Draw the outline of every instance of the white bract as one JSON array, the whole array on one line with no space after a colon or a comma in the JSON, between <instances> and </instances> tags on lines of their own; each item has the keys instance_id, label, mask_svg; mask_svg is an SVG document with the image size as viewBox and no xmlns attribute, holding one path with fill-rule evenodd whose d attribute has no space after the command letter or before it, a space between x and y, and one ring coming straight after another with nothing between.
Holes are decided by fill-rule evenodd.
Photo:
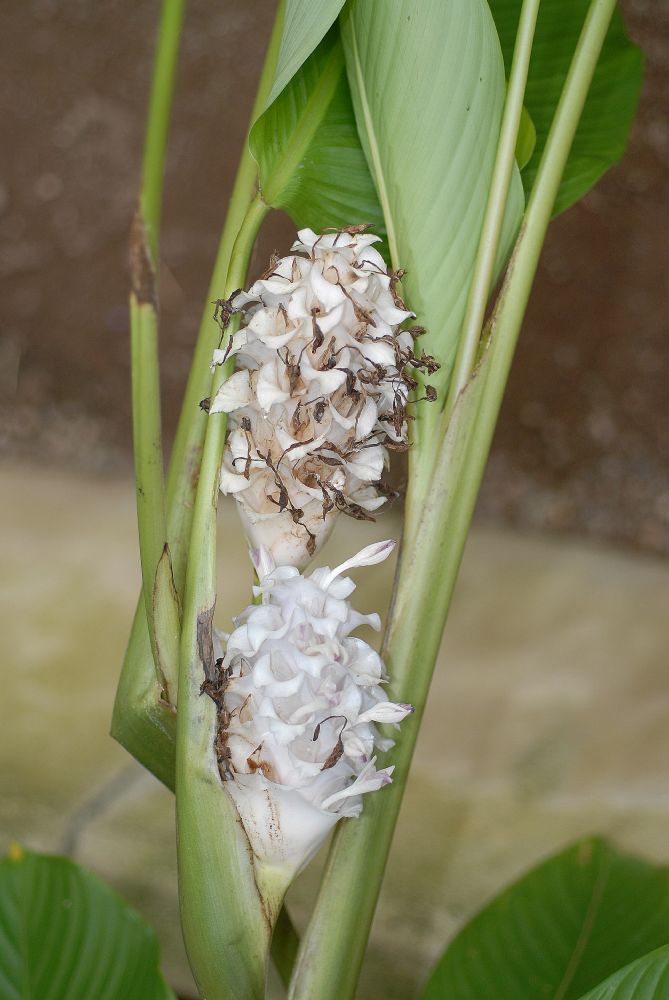
<instances>
[{"instance_id":1,"label":"white bract","mask_svg":"<svg viewBox=\"0 0 669 1000\"><path fill-rule=\"evenodd\" d=\"M219 727L216 745L220 773L241 817L258 865L282 873L288 880L307 862L339 818L357 816L362 809L362 795L390 783L393 766L376 769L376 751L389 749L394 742L380 737L375 723L398 724L413 707L388 701L382 686L387 679L380 656L353 632L363 624L379 629L379 615L354 612L348 600L356 585L341 574L349 568L381 562L394 549L392 540L371 545L334 570L322 567L303 577L295 567L275 567L266 549L252 554L260 582L254 590L262 603L251 605L235 619L235 631L222 638L226 651L217 662L218 680L203 689L216 701Z\"/></svg>"},{"instance_id":2,"label":"white bract","mask_svg":"<svg viewBox=\"0 0 669 1000\"><path fill-rule=\"evenodd\" d=\"M237 369L210 402L210 412L230 413L229 429L220 480L221 491L235 496L252 547L266 546L277 564L304 566L329 534L338 511L366 520L390 495L381 482L390 449L404 450L407 438L407 404L409 393L417 384L408 369L435 370L432 358L414 356L414 339L420 329L404 330L399 327L411 316L394 288L400 275L388 272L382 257L372 246L380 237L354 230L318 235L308 229L301 230L289 256L271 261L270 270L246 292L240 291L224 306L225 321L233 312L242 312L242 326L214 356L214 366L235 355Z\"/></svg>"}]
</instances>

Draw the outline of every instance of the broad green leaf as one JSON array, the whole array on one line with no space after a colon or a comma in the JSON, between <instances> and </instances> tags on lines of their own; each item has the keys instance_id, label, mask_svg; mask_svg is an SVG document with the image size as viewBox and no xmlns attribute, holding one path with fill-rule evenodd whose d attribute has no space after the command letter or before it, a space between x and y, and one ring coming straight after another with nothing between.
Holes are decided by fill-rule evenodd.
<instances>
[{"instance_id":1,"label":"broad green leaf","mask_svg":"<svg viewBox=\"0 0 669 1000\"><path fill-rule=\"evenodd\" d=\"M545 862L497 897L455 937L438 963L422 996L425 1000L576 1000L618 969L669 941L669 868L656 866L622 853L603 840L591 839L580 842Z\"/></svg>"},{"instance_id":2,"label":"broad green leaf","mask_svg":"<svg viewBox=\"0 0 669 1000\"><path fill-rule=\"evenodd\" d=\"M443 398L463 317L493 167L505 93L504 66L495 27L485 0L397 0L383 5L382 17L376 4L354 0L341 13L342 35L358 128L383 209L393 265L408 269L402 287L407 302L428 330L420 345L437 357L444 367L433 379ZM516 231L523 208L523 192L518 171L515 167L499 259L505 259Z\"/></svg>"},{"instance_id":3,"label":"broad green leaf","mask_svg":"<svg viewBox=\"0 0 669 1000\"><path fill-rule=\"evenodd\" d=\"M622 157L639 95L642 76L642 56L640 50L628 40L620 13L616 8L602 51L553 210L557 215L585 194L607 170ZM526 193L531 190L552 119L589 5L589 0L542 0L539 11L525 98L525 103L536 128L537 140L534 152L522 175ZM499 34L507 73L510 69L521 0L488 0Z\"/></svg>"},{"instance_id":4,"label":"broad green leaf","mask_svg":"<svg viewBox=\"0 0 669 1000\"><path fill-rule=\"evenodd\" d=\"M669 995L669 946L665 946L621 969L580 1000L661 1000Z\"/></svg>"},{"instance_id":5,"label":"broad green leaf","mask_svg":"<svg viewBox=\"0 0 669 1000\"><path fill-rule=\"evenodd\" d=\"M298 227L309 226L315 230L358 223L370 223L376 233L383 233L383 219L375 190L358 136L346 75L343 52L337 27L333 27L276 100L255 123L250 133L250 149L258 164L261 195L270 206L287 210Z\"/></svg>"},{"instance_id":6,"label":"broad green leaf","mask_svg":"<svg viewBox=\"0 0 669 1000\"><path fill-rule=\"evenodd\" d=\"M265 110L274 101L322 40L337 18L345 0L285 0L284 17L281 42L274 81L265 106Z\"/></svg>"},{"instance_id":7,"label":"broad green leaf","mask_svg":"<svg viewBox=\"0 0 669 1000\"><path fill-rule=\"evenodd\" d=\"M176 1000L159 973L159 950L154 933L138 914L97 877L65 858L36 855L15 846L0 864L0 997L4 1000L157 1000Z\"/></svg>"}]
</instances>

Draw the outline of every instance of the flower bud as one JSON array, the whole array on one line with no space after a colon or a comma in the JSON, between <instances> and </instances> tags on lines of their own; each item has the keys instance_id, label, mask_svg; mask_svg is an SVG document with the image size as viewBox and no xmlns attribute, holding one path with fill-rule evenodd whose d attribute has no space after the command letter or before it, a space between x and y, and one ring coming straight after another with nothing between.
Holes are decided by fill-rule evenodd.
<instances>
[{"instance_id":1,"label":"flower bud","mask_svg":"<svg viewBox=\"0 0 669 1000\"><path fill-rule=\"evenodd\" d=\"M266 547L278 565L305 566L329 535L338 511L369 520L391 493L381 480L390 451L407 448L407 401L417 382L408 369L436 370L434 359L414 356L414 337L420 328L401 329L411 316L394 287L402 274L389 272L380 254L371 245L380 239L353 226L351 230L318 235L308 229L301 231L289 257L272 259L269 271L246 292L239 291L221 310L226 321L234 311L242 314L242 326L213 357L214 366L235 355L237 370L210 401L210 412L230 413L229 429L220 480L221 491L235 496L252 547Z\"/></svg>"},{"instance_id":2,"label":"flower bud","mask_svg":"<svg viewBox=\"0 0 669 1000\"><path fill-rule=\"evenodd\" d=\"M356 566L369 565L386 558L395 544L388 541L371 545L336 569L320 568L303 577L295 567L275 567L266 549L253 554L259 581L254 591L262 603L251 605L235 619L235 631L218 639L226 649L217 661L218 679L203 688L217 703L219 727L215 743L220 773L240 815L263 879L268 871L280 874L286 885L305 864L340 817L357 817L362 808L362 796L391 782L392 766L376 770L376 751L390 749L393 741L380 738L375 723L397 724L414 709L387 701L383 689L387 679L381 658L367 643L352 634L363 623L379 629L379 615L354 612L348 600L356 585L341 573Z\"/></svg>"}]
</instances>

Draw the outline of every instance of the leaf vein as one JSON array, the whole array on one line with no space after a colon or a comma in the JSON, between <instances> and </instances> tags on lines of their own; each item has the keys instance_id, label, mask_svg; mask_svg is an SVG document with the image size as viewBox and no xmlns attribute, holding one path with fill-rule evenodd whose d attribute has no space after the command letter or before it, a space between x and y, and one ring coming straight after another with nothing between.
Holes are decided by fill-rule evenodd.
<instances>
[{"instance_id":1,"label":"leaf vein","mask_svg":"<svg viewBox=\"0 0 669 1000\"><path fill-rule=\"evenodd\" d=\"M593 927L611 871L612 863L611 858L607 858L606 864L601 869L593 885L590 899L577 940L561 981L558 986L553 1000L564 1000L568 990L573 981L586 948L588 944Z\"/></svg>"},{"instance_id":2,"label":"leaf vein","mask_svg":"<svg viewBox=\"0 0 669 1000\"><path fill-rule=\"evenodd\" d=\"M366 135L368 139L372 170L385 222L391 259L393 266L398 267L398 260L397 243L392 213L384 175L382 168L382 161L366 91L359 53L355 21L351 18L350 29L353 59L361 106L364 119Z\"/></svg>"}]
</instances>

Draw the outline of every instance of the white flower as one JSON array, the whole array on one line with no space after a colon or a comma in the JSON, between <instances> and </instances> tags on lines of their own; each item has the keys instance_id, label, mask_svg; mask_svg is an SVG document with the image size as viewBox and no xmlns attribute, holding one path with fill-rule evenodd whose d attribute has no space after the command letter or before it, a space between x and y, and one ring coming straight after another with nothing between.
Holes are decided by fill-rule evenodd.
<instances>
[{"instance_id":1,"label":"white flower","mask_svg":"<svg viewBox=\"0 0 669 1000\"><path fill-rule=\"evenodd\" d=\"M213 357L214 366L235 355L237 369L210 402L210 412L230 413L229 430L220 481L222 492L234 494L252 547L267 546L277 564L304 566L328 535L339 511L367 520L390 494L380 481L388 461L388 449L402 450L407 447L407 401L417 383L408 368L434 370L437 366L431 358L414 356L414 339L421 328L402 330L401 325L411 317L394 288L401 275L388 272L382 257L372 246L379 238L354 227L349 231L317 235L309 229L301 231L289 257L272 259L270 270L246 292L239 292L225 305L224 318L241 311L243 325Z\"/></svg>"},{"instance_id":2,"label":"white flower","mask_svg":"<svg viewBox=\"0 0 669 1000\"><path fill-rule=\"evenodd\" d=\"M236 618L234 631L223 639L226 652L217 660L218 680L202 688L217 702L219 726L216 743L220 771L246 830L257 863L265 870L282 871L288 881L309 859L339 818L359 815L364 794L390 783L393 766L376 769L376 750L388 750L394 743L379 736L375 723L398 724L413 708L387 701L383 688L386 678L381 658L367 643L351 634L361 625L380 626L379 616L354 612L348 600L356 585L341 574L349 568L381 562L394 549L393 541L372 544L334 570L318 568L305 578L295 567L275 567L267 550L253 553L259 582L253 591L263 602L252 605Z\"/></svg>"}]
</instances>

